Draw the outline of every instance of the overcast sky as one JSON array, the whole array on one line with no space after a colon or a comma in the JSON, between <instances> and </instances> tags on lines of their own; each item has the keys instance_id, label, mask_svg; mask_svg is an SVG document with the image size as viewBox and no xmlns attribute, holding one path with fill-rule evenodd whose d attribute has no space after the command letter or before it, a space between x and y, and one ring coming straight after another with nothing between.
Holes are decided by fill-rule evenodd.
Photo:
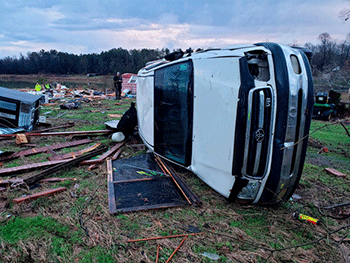
<instances>
[{"instance_id":1,"label":"overcast sky","mask_svg":"<svg viewBox=\"0 0 350 263\"><path fill-rule=\"evenodd\" d=\"M342 41L350 31L350 20L346 22L339 17L339 13L345 8L350 9L350 2L345 0L269 0L265 1L247 0L161 0L49 0L0 0L0 57L25 55L29 52L34 51L55 49L59 51L78 54L97 53L120 47L125 49L160 48L194 48L222 47L236 44L253 43L263 41L271 41L286 44L298 43L300 45L310 42L317 45L317 36L325 32L329 33L334 40Z\"/></svg>"}]
</instances>

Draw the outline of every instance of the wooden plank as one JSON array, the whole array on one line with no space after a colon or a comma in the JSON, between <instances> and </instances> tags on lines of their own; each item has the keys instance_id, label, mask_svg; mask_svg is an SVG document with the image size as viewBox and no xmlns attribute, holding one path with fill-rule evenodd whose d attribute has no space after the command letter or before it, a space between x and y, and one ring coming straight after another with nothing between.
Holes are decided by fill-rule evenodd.
<instances>
[{"instance_id":1,"label":"wooden plank","mask_svg":"<svg viewBox=\"0 0 350 263\"><path fill-rule=\"evenodd\" d=\"M65 187L59 187L61 188L52 189L44 191L34 194L17 198L13 199L13 203L15 204L19 204L23 202L28 201L34 200L44 196L49 196L57 194L67 190L67 188Z\"/></svg>"},{"instance_id":2,"label":"wooden plank","mask_svg":"<svg viewBox=\"0 0 350 263\"><path fill-rule=\"evenodd\" d=\"M113 174L112 160L108 158L107 163L107 173L108 171L107 179L108 193L108 197L109 211L112 213L117 213L116 206L115 198L114 193Z\"/></svg>"},{"instance_id":3,"label":"wooden plank","mask_svg":"<svg viewBox=\"0 0 350 263\"><path fill-rule=\"evenodd\" d=\"M120 114L108 114L109 117L114 118L120 118L123 116Z\"/></svg>"},{"instance_id":4,"label":"wooden plank","mask_svg":"<svg viewBox=\"0 0 350 263\"><path fill-rule=\"evenodd\" d=\"M40 153L46 152L50 150L56 150L69 147L73 147L76 146L93 142L91 139L82 139L84 140L79 140L70 142L60 143L53 145L35 148L30 149L18 152L11 157L14 158L22 156L27 156Z\"/></svg>"},{"instance_id":5,"label":"wooden plank","mask_svg":"<svg viewBox=\"0 0 350 263\"><path fill-rule=\"evenodd\" d=\"M166 262L167 263L169 263L175 254L181 247L185 241L188 237L188 235L186 235L183 239L178 246L170 256Z\"/></svg>"},{"instance_id":6,"label":"wooden plank","mask_svg":"<svg viewBox=\"0 0 350 263\"><path fill-rule=\"evenodd\" d=\"M94 145L81 150L80 151L72 152L65 154L52 156L48 158L50 161L59 160L74 158L75 158L93 150L94 150L100 146L101 144L102 143L98 143Z\"/></svg>"},{"instance_id":7,"label":"wooden plank","mask_svg":"<svg viewBox=\"0 0 350 263\"><path fill-rule=\"evenodd\" d=\"M99 157L98 159L92 160L83 161L81 164L86 165L98 164L104 161L105 161L106 158L113 154L120 148L124 145L125 142L120 142L122 143L119 143L114 146L109 150Z\"/></svg>"},{"instance_id":8,"label":"wooden plank","mask_svg":"<svg viewBox=\"0 0 350 263\"><path fill-rule=\"evenodd\" d=\"M47 178L40 180L40 183L51 182L49 183L61 182L69 180L74 181L77 179L75 178L66 178L54 177L50 177L52 178Z\"/></svg>"},{"instance_id":9,"label":"wooden plank","mask_svg":"<svg viewBox=\"0 0 350 263\"><path fill-rule=\"evenodd\" d=\"M112 156L112 160L115 160L119 158L117 157L119 157L121 153L121 149L120 149Z\"/></svg>"},{"instance_id":10,"label":"wooden plank","mask_svg":"<svg viewBox=\"0 0 350 263\"><path fill-rule=\"evenodd\" d=\"M67 162L67 160L59 160L57 161L50 161L38 163L31 164L14 167L10 168L6 168L0 169L0 177L11 176L16 173L16 174L20 173L27 172L30 170L47 167L50 166L56 165L62 163Z\"/></svg>"},{"instance_id":11,"label":"wooden plank","mask_svg":"<svg viewBox=\"0 0 350 263\"><path fill-rule=\"evenodd\" d=\"M325 168L324 170L328 173L338 177L346 178L346 174L342 173L339 171L335 169L331 168Z\"/></svg>"},{"instance_id":12,"label":"wooden plank","mask_svg":"<svg viewBox=\"0 0 350 263\"><path fill-rule=\"evenodd\" d=\"M58 132L34 133L25 133L26 136L34 137L35 136L41 137L50 136L62 136L81 135L88 135L109 134L113 132L113 130L96 130L94 131L78 131L62 132ZM0 137L12 138L16 137L16 134L2 134Z\"/></svg>"},{"instance_id":13,"label":"wooden plank","mask_svg":"<svg viewBox=\"0 0 350 263\"><path fill-rule=\"evenodd\" d=\"M169 170L164 164L160 158L161 157L155 156L155 159L158 164L163 171L165 173L169 175L170 175L174 182L176 186L177 186L179 190L185 198L190 205L192 205L192 202L190 201L188 197L178 183L175 179L173 175Z\"/></svg>"},{"instance_id":14,"label":"wooden plank","mask_svg":"<svg viewBox=\"0 0 350 263\"><path fill-rule=\"evenodd\" d=\"M74 122L69 122L71 123L68 123L65 125L53 127L45 129L38 130L36 131L31 132L33 133L39 133L48 132L56 129L65 128L69 128L74 126L75 125Z\"/></svg>"},{"instance_id":15,"label":"wooden plank","mask_svg":"<svg viewBox=\"0 0 350 263\"><path fill-rule=\"evenodd\" d=\"M89 172L90 171L97 168L99 166L96 164L92 164L94 165L90 165L88 168Z\"/></svg>"},{"instance_id":16,"label":"wooden plank","mask_svg":"<svg viewBox=\"0 0 350 263\"><path fill-rule=\"evenodd\" d=\"M15 179L10 179L0 180L0 186L4 186L6 187L14 185L23 184L23 179L19 178Z\"/></svg>"},{"instance_id":17,"label":"wooden plank","mask_svg":"<svg viewBox=\"0 0 350 263\"><path fill-rule=\"evenodd\" d=\"M188 186L181 178L174 169L168 162L164 161L162 163L168 170L172 175L173 177L181 187L182 189L187 195L192 202L196 205L201 205L202 203L202 202L192 191Z\"/></svg>"},{"instance_id":18,"label":"wooden plank","mask_svg":"<svg viewBox=\"0 0 350 263\"><path fill-rule=\"evenodd\" d=\"M58 164L43 171L35 175L31 176L28 178L24 179L24 182L28 185L32 185L41 180L55 173L76 165L83 161L91 158L104 152L106 148L102 147L101 149L94 150L94 151L82 156L72 159L57 161L51 161L54 162L58 162Z\"/></svg>"}]
</instances>

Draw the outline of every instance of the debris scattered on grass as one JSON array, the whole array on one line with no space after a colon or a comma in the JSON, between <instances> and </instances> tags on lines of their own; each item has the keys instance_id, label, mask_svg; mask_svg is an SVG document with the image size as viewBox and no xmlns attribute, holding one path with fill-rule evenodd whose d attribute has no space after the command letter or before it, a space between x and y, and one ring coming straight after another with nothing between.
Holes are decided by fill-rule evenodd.
<instances>
[{"instance_id":1,"label":"debris scattered on grass","mask_svg":"<svg viewBox=\"0 0 350 263\"><path fill-rule=\"evenodd\" d=\"M82 162L81 164L86 165L98 164L104 162L107 158L108 157L113 154L117 151L123 146L125 142L121 142L123 143L119 143L114 146L109 150L103 154L97 159L93 160L87 160Z\"/></svg>"},{"instance_id":2,"label":"debris scattered on grass","mask_svg":"<svg viewBox=\"0 0 350 263\"><path fill-rule=\"evenodd\" d=\"M37 174L24 179L24 182L28 185L32 185L45 178L48 176L67 168L79 164L83 161L91 158L105 151L105 147L101 147L103 148L97 149L85 155L75 158L66 160L56 161L51 161L53 162L57 162L58 164Z\"/></svg>"},{"instance_id":3,"label":"debris scattered on grass","mask_svg":"<svg viewBox=\"0 0 350 263\"><path fill-rule=\"evenodd\" d=\"M30 138L28 138L24 135L26 134L16 134L15 144L16 143L18 145L22 144L26 144L30 142Z\"/></svg>"},{"instance_id":4,"label":"debris scattered on grass","mask_svg":"<svg viewBox=\"0 0 350 263\"><path fill-rule=\"evenodd\" d=\"M41 197L45 196L49 196L57 194L67 190L67 188L65 187L59 187L61 188L57 188L44 191L34 194L17 198L13 199L13 203L15 204L19 204L23 202L28 201L34 200Z\"/></svg>"},{"instance_id":5,"label":"debris scattered on grass","mask_svg":"<svg viewBox=\"0 0 350 263\"><path fill-rule=\"evenodd\" d=\"M69 180L74 181L78 180L75 178L66 178L54 177L50 177L52 178L47 178L40 180L40 183L51 182L49 183L61 182Z\"/></svg>"},{"instance_id":6,"label":"debris scattered on grass","mask_svg":"<svg viewBox=\"0 0 350 263\"><path fill-rule=\"evenodd\" d=\"M185 241L188 237L188 235L186 235L178 246L170 256L166 262L166 263L170 262L173 257L175 254L181 247Z\"/></svg>"},{"instance_id":7,"label":"debris scattered on grass","mask_svg":"<svg viewBox=\"0 0 350 263\"><path fill-rule=\"evenodd\" d=\"M342 173L335 169L331 168L325 168L324 170L328 173L337 177L339 177L346 178L346 174Z\"/></svg>"},{"instance_id":8,"label":"debris scattered on grass","mask_svg":"<svg viewBox=\"0 0 350 263\"><path fill-rule=\"evenodd\" d=\"M166 236L151 237L147 238L139 239L132 239L125 241L128 243L134 242L138 242L152 240L164 239L175 238L189 236L191 236L202 235L206 233L200 232L198 233L192 233L176 235Z\"/></svg>"},{"instance_id":9,"label":"debris scattered on grass","mask_svg":"<svg viewBox=\"0 0 350 263\"><path fill-rule=\"evenodd\" d=\"M319 154L324 153L328 153L329 151L327 147L323 147L316 153Z\"/></svg>"},{"instance_id":10,"label":"debris scattered on grass","mask_svg":"<svg viewBox=\"0 0 350 263\"><path fill-rule=\"evenodd\" d=\"M315 225L319 225L320 223L320 221L319 220L303 214L299 213L293 213L293 217L301 221L306 221L310 223Z\"/></svg>"},{"instance_id":11,"label":"debris scattered on grass","mask_svg":"<svg viewBox=\"0 0 350 263\"><path fill-rule=\"evenodd\" d=\"M205 252L201 254L203 256L216 261L217 260L221 258L216 254L211 253L207 252Z\"/></svg>"}]
</instances>

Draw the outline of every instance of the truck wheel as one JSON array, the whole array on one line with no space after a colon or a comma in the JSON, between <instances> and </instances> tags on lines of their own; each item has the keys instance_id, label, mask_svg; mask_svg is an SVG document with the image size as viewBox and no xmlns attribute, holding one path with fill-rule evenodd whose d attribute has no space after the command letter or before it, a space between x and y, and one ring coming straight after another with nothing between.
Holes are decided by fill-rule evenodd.
<instances>
[{"instance_id":1,"label":"truck wheel","mask_svg":"<svg viewBox=\"0 0 350 263\"><path fill-rule=\"evenodd\" d=\"M329 121L331 118L332 112L329 110L325 111L322 115L322 119L326 121Z\"/></svg>"}]
</instances>

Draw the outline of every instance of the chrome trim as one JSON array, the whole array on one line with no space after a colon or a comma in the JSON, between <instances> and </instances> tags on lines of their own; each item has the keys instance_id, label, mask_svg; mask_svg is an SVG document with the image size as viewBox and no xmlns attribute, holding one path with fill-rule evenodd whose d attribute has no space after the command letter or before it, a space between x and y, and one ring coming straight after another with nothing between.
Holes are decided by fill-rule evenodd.
<instances>
[{"instance_id":1,"label":"chrome trim","mask_svg":"<svg viewBox=\"0 0 350 263\"><path fill-rule=\"evenodd\" d=\"M257 175L259 167L261 155L262 143L263 142L259 142L258 144L257 142L257 146L255 159L253 173L254 176Z\"/></svg>"},{"instance_id":2,"label":"chrome trim","mask_svg":"<svg viewBox=\"0 0 350 263\"><path fill-rule=\"evenodd\" d=\"M274 129L275 105L274 90L269 86L265 86L261 87L256 87L249 92L248 99L247 119L246 130L243 165L241 170L243 177L256 180L264 178L269 170L269 167L271 163L271 157L273 138ZM253 170L252 174L248 174L247 170L249 159L250 144L252 139L251 137L252 121L253 106L253 96L255 91L259 90L259 101L258 110L259 114L258 119L258 128L263 130L265 119L265 98L264 89L270 90L271 96L270 106L270 110L269 131L264 131L265 135L264 140L268 140L267 143L267 152L262 153L263 141L257 142L256 147ZM262 176L256 176L258 173L260 165L265 165L264 172ZM266 154L266 162L263 164L261 164L261 156Z\"/></svg>"},{"instance_id":3,"label":"chrome trim","mask_svg":"<svg viewBox=\"0 0 350 263\"><path fill-rule=\"evenodd\" d=\"M264 124L264 118L265 102L265 96L263 91L261 90L259 93L260 97L259 108L259 123L258 127L262 129Z\"/></svg>"},{"instance_id":4,"label":"chrome trim","mask_svg":"<svg viewBox=\"0 0 350 263\"><path fill-rule=\"evenodd\" d=\"M259 93L260 100L259 103L259 121L258 126L259 130L258 131L261 129L263 131L264 122L265 100L265 95L263 91L261 90ZM261 156L262 144L263 139L260 141L258 141L256 151L254 166L253 171L253 175L256 176L258 172L259 168L260 160Z\"/></svg>"},{"instance_id":5,"label":"chrome trim","mask_svg":"<svg viewBox=\"0 0 350 263\"><path fill-rule=\"evenodd\" d=\"M300 166L300 159L303 144L308 142L307 140L301 141L296 145L294 145L295 142L300 140L304 135L305 125L305 120L306 118L305 113L307 106L308 85L308 81L305 64L303 63L303 59L299 52L299 51L286 48L282 46L285 55L289 78L290 85L289 88L290 92L288 105L289 113L287 121L287 128L285 138L285 146L283 154L282 165L280 180L277 190L276 195L284 188L288 188L284 196L288 195L294 186ZM298 59L301 67L301 73L297 75L294 71L290 59L291 55L295 55ZM295 147L297 147L295 154L295 160L292 172L291 170L291 162ZM299 132L296 131L298 126L297 119L298 114L302 114L300 116ZM299 92L303 92L301 97L299 100ZM299 135L297 139L296 136L297 132ZM300 112L297 112L300 107Z\"/></svg>"}]
</instances>

